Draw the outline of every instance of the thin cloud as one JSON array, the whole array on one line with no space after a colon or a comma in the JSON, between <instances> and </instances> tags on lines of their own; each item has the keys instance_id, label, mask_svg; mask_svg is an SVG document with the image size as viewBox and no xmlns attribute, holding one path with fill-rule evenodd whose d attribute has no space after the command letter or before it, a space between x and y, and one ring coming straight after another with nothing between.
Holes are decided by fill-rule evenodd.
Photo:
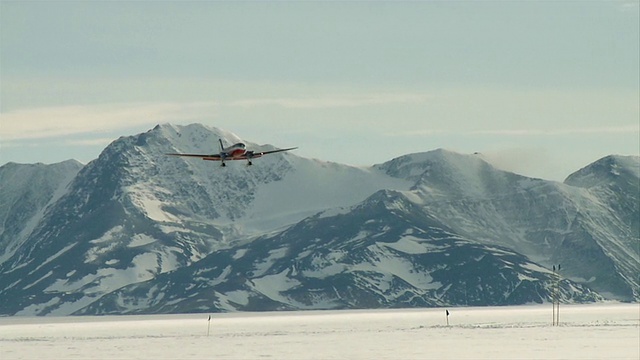
<instances>
[{"instance_id":1,"label":"thin cloud","mask_svg":"<svg viewBox=\"0 0 640 360\"><path fill-rule=\"evenodd\" d=\"M550 130L540 129L505 129L485 130L474 131L469 134L476 135L494 135L517 136L527 136L550 135L569 135L592 134L614 134L640 132L640 126L636 125L629 125L625 126L614 126L596 127L576 128L554 129Z\"/></svg>"},{"instance_id":2,"label":"thin cloud","mask_svg":"<svg viewBox=\"0 0 640 360\"><path fill-rule=\"evenodd\" d=\"M247 108L265 106L276 106L296 109L305 108L309 109L326 108L359 107L363 106L380 105L410 103L421 103L426 102L431 98L427 95L423 94L408 94L371 94L359 96L350 95L348 96L333 96L297 98L292 97L282 98L271 98L245 99L231 102L227 105L235 107L243 107Z\"/></svg>"},{"instance_id":3,"label":"thin cloud","mask_svg":"<svg viewBox=\"0 0 640 360\"><path fill-rule=\"evenodd\" d=\"M388 136L393 137L422 137L453 134L457 132L451 130L435 129L413 129L408 131L396 131L388 133Z\"/></svg>"},{"instance_id":4,"label":"thin cloud","mask_svg":"<svg viewBox=\"0 0 640 360\"><path fill-rule=\"evenodd\" d=\"M0 139L5 142L29 139L37 139L61 137L83 134L116 131L142 125L151 125L166 122L202 120L204 118L210 118L215 112L217 106L216 102L201 102L199 103L121 104L55 107L13 111L2 114L2 125L0 129Z\"/></svg>"},{"instance_id":5,"label":"thin cloud","mask_svg":"<svg viewBox=\"0 0 640 360\"><path fill-rule=\"evenodd\" d=\"M65 145L76 146L91 146L98 145L105 146L109 144L115 140L114 138L110 137L101 137L103 138L86 139L82 139L66 141L64 143Z\"/></svg>"},{"instance_id":6,"label":"thin cloud","mask_svg":"<svg viewBox=\"0 0 640 360\"><path fill-rule=\"evenodd\" d=\"M640 8L640 2L636 0L625 0L627 1L622 1L619 3L619 7L620 11L625 12L627 12L632 14L637 15Z\"/></svg>"},{"instance_id":7,"label":"thin cloud","mask_svg":"<svg viewBox=\"0 0 640 360\"><path fill-rule=\"evenodd\" d=\"M452 129L415 129L408 131L394 132L388 133L388 136L397 137L417 137L455 134L466 135L489 135L512 136L548 136L594 134L617 134L640 133L640 126L634 125L627 126L590 127L584 128L575 128L553 129L548 130L542 129L497 129L472 131L468 132Z\"/></svg>"}]
</instances>

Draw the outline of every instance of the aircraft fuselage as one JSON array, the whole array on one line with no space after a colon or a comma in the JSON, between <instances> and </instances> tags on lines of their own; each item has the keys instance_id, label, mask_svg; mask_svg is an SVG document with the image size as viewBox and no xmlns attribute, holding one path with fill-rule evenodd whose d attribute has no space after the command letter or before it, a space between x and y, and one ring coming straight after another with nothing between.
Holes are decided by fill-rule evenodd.
<instances>
[{"instance_id":1,"label":"aircraft fuselage","mask_svg":"<svg viewBox=\"0 0 640 360\"><path fill-rule=\"evenodd\" d=\"M220 154L224 154L226 158L240 158L246 155L247 151L246 149L246 145L243 143L237 143L227 148L223 148Z\"/></svg>"}]
</instances>

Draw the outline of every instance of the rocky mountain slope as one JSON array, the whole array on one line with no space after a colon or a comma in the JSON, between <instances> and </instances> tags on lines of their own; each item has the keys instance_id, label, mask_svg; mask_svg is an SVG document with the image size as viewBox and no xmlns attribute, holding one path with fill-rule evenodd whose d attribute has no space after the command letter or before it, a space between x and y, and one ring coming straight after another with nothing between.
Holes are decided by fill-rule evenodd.
<instances>
[{"instance_id":1,"label":"rocky mountain slope","mask_svg":"<svg viewBox=\"0 0 640 360\"><path fill-rule=\"evenodd\" d=\"M41 164L32 164L26 165L10 163L0 167L0 248L2 252L0 256L0 264L11 256L39 223L46 208L57 201L65 191L66 187L83 165L76 161L70 160L61 163L49 165Z\"/></svg>"},{"instance_id":2,"label":"rocky mountain slope","mask_svg":"<svg viewBox=\"0 0 640 360\"><path fill-rule=\"evenodd\" d=\"M557 277L552 273L511 250L502 247L482 245L456 235L400 192L382 189L360 204L338 213L332 210L307 218L277 235L258 238L249 244L214 253L196 264L142 283L135 284L119 289L82 310L77 314L118 314L219 311L236 311L411 307L427 307L451 305L507 305L547 301L555 286L559 297L568 301L595 301L603 299L585 287Z\"/></svg>"},{"instance_id":3,"label":"rocky mountain slope","mask_svg":"<svg viewBox=\"0 0 640 360\"><path fill-rule=\"evenodd\" d=\"M196 124L187 126L162 125L142 134L117 139L86 167L73 162L51 186L16 184L12 179L31 165L8 164L0 168L0 218L5 220L0 233L0 314L46 315L251 310L516 304L549 301L558 277L550 270L554 264L563 264L559 289L563 301L596 301L604 298L638 301L638 225L639 157L607 157L570 176L564 184L525 177L499 170L476 157L440 150L404 156L366 169L298 157L294 152L265 156L249 167L242 162L233 162L223 169L213 162L163 156L170 152L215 152L218 137L230 144L240 140L235 134ZM256 150L273 148L243 141ZM32 195L19 197L15 188Z\"/></svg>"},{"instance_id":4,"label":"rocky mountain slope","mask_svg":"<svg viewBox=\"0 0 640 360\"><path fill-rule=\"evenodd\" d=\"M611 170L606 187L585 188L574 184L579 175L573 174L564 184L520 176L512 173L498 171L486 162L468 156L442 151L412 155L395 159L379 167L391 175L417 180L412 190L427 210L458 233L484 243L506 246L549 268L561 263L564 276L585 284L614 298L630 300L638 296L639 237L638 233L639 179L638 175L639 157L629 157L619 170L625 176L620 176ZM601 163L608 162L605 158L578 172L586 176Z\"/></svg>"}]
</instances>

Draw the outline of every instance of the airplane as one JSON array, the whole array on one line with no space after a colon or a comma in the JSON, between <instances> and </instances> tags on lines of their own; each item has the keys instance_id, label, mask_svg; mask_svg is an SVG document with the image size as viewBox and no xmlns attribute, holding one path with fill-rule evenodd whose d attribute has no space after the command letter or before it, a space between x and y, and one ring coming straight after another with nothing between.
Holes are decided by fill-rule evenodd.
<instances>
[{"instance_id":1,"label":"airplane","mask_svg":"<svg viewBox=\"0 0 640 360\"><path fill-rule=\"evenodd\" d=\"M252 159L261 157L265 155L297 149L297 147L267 151L262 152L248 151L244 143L237 143L226 148L224 146L221 139L219 139L220 151L218 154L194 154L172 153L165 154L171 156L194 157L201 158L202 160L217 161L221 161L221 166L226 167L225 160L248 160L247 166L252 165Z\"/></svg>"}]
</instances>

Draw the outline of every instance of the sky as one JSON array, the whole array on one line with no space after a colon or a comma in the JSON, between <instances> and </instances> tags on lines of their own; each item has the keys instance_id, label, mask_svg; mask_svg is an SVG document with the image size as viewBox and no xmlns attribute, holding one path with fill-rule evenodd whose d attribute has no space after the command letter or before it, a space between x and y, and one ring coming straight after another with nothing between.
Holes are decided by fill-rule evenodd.
<instances>
[{"instance_id":1,"label":"sky","mask_svg":"<svg viewBox=\"0 0 640 360\"><path fill-rule=\"evenodd\" d=\"M110 142L122 136L136 135L162 123L187 124L196 122L230 131L249 142L286 147L298 146L296 155L360 166L379 164L401 155L443 148L465 154L479 152L497 167L528 176L560 181L571 173L608 154L640 155L640 1L397 1L317 1L226 2L222 1L0 1L0 163L52 163L73 159L86 163L96 158Z\"/></svg>"}]
</instances>

